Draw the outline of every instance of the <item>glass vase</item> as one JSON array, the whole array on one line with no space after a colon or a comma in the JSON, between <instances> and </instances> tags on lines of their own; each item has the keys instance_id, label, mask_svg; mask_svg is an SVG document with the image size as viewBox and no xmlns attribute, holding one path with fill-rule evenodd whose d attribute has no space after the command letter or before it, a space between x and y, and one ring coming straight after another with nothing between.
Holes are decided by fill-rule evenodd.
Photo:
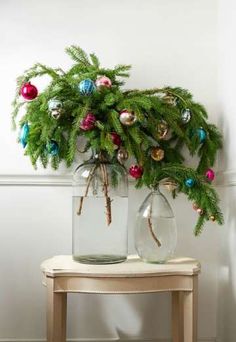
<instances>
[{"instance_id":1,"label":"glass vase","mask_svg":"<svg viewBox=\"0 0 236 342\"><path fill-rule=\"evenodd\" d=\"M135 246L138 254L143 261L153 263L163 263L173 256L176 247L177 239L177 232L175 220L173 212L167 200L158 188L150 193L146 198L138 210L135 229Z\"/></svg>"},{"instance_id":2,"label":"glass vase","mask_svg":"<svg viewBox=\"0 0 236 342\"><path fill-rule=\"evenodd\" d=\"M79 166L75 171L73 179L73 259L82 263L95 264L101 264L118 263L126 260L128 251L127 240L128 196L127 174L124 167L118 163L113 164L109 162L102 157L97 156Z\"/></svg>"}]
</instances>

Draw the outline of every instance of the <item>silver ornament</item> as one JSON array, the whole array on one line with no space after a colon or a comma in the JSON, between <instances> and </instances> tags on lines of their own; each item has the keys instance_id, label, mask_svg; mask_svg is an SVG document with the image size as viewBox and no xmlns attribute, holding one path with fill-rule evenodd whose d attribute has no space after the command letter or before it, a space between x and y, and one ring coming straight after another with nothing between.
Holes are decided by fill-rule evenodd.
<instances>
[{"instance_id":1,"label":"silver ornament","mask_svg":"<svg viewBox=\"0 0 236 342\"><path fill-rule=\"evenodd\" d=\"M62 109L54 109L56 110L51 110L51 113L50 113L53 119L54 119L58 120L60 117L62 113Z\"/></svg>"},{"instance_id":2,"label":"silver ornament","mask_svg":"<svg viewBox=\"0 0 236 342\"><path fill-rule=\"evenodd\" d=\"M63 110L63 106L61 101L57 99L52 99L48 101L48 109L50 112L51 116L55 119L59 119L61 115Z\"/></svg>"},{"instance_id":3,"label":"silver ornament","mask_svg":"<svg viewBox=\"0 0 236 342\"><path fill-rule=\"evenodd\" d=\"M184 124L188 123L191 119L191 111L188 109L184 109L181 114L181 120Z\"/></svg>"},{"instance_id":4,"label":"silver ornament","mask_svg":"<svg viewBox=\"0 0 236 342\"><path fill-rule=\"evenodd\" d=\"M129 157L128 153L124 148L120 148L117 153L117 159L119 162L119 163L123 164L128 158Z\"/></svg>"},{"instance_id":5,"label":"silver ornament","mask_svg":"<svg viewBox=\"0 0 236 342\"><path fill-rule=\"evenodd\" d=\"M134 113L132 112L126 111L128 110L124 110L120 113L120 117L119 118L121 123L126 126L131 126L135 123L137 118L136 117Z\"/></svg>"}]
</instances>

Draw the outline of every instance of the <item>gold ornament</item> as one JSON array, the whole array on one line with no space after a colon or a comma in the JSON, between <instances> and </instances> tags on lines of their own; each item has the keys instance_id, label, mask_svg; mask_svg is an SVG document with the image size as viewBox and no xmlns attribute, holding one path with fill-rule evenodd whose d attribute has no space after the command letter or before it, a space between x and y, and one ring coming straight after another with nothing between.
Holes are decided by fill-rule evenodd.
<instances>
[{"instance_id":1,"label":"gold ornament","mask_svg":"<svg viewBox=\"0 0 236 342\"><path fill-rule=\"evenodd\" d=\"M177 186L177 182L176 184L172 179L167 179L167 180L163 182L165 183L163 183L167 190L171 192L172 191L176 190Z\"/></svg>"},{"instance_id":2,"label":"gold ornament","mask_svg":"<svg viewBox=\"0 0 236 342\"><path fill-rule=\"evenodd\" d=\"M127 151L123 148L120 148L117 153L117 160L120 161L118 162L122 164L128 159L129 155Z\"/></svg>"},{"instance_id":3,"label":"gold ornament","mask_svg":"<svg viewBox=\"0 0 236 342\"><path fill-rule=\"evenodd\" d=\"M177 101L176 97L174 97L174 96L170 94L166 94L163 98L164 101L168 104L174 106L176 105Z\"/></svg>"},{"instance_id":4,"label":"gold ornament","mask_svg":"<svg viewBox=\"0 0 236 342\"><path fill-rule=\"evenodd\" d=\"M213 223L216 219L214 215L211 215L210 218L210 219Z\"/></svg>"},{"instance_id":5,"label":"gold ornament","mask_svg":"<svg viewBox=\"0 0 236 342\"><path fill-rule=\"evenodd\" d=\"M128 110L124 110L120 113L120 117L119 118L121 123L126 126L131 126L135 123L137 118L136 117L134 113L132 112L126 111Z\"/></svg>"},{"instance_id":6,"label":"gold ornament","mask_svg":"<svg viewBox=\"0 0 236 342\"><path fill-rule=\"evenodd\" d=\"M161 161L164 157L164 150L158 147L153 147L151 150L151 156L153 160L157 161Z\"/></svg>"},{"instance_id":7,"label":"gold ornament","mask_svg":"<svg viewBox=\"0 0 236 342\"><path fill-rule=\"evenodd\" d=\"M162 121L162 122L158 124L157 128L158 134L158 139L164 139L167 135L168 131L168 127L169 128L167 123L164 121Z\"/></svg>"}]
</instances>

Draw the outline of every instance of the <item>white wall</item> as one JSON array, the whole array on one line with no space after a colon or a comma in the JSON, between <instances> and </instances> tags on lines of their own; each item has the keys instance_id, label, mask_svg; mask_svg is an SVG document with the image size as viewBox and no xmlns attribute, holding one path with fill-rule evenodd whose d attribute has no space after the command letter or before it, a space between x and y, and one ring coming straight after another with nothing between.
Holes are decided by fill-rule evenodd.
<instances>
[{"instance_id":1,"label":"white wall","mask_svg":"<svg viewBox=\"0 0 236 342\"><path fill-rule=\"evenodd\" d=\"M225 208L225 225L220 237L221 242L220 247L219 281L218 316L218 333L220 342L234 342L236 334L235 318L236 312L236 286L235 247L236 243L235 216L236 183L235 181L236 171L235 150L236 144L235 137L236 121L235 117L236 109L235 99L236 55L235 35L236 29L236 24L235 20L236 12L236 3L232 0L220 0L219 3L219 100L221 115L220 121L224 130L225 140L224 152L221 158L223 169L228 170L225 175L225 181L231 187L225 187L221 189L221 194Z\"/></svg>"},{"instance_id":2,"label":"white wall","mask_svg":"<svg viewBox=\"0 0 236 342\"><path fill-rule=\"evenodd\" d=\"M68 67L69 61L63 52L64 47L73 44L79 44L88 51L95 51L101 58L103 65L110 66L120 63L131 63L133 67L132 75L126 87L148 87L170 85L179 85L187 88L195 94L195 98L204 103L209 111L211 120L216 122L218 117L217 86L217 5L215 0L125 0L91 0L87 1L77 0L11 0L0 2L0 35L1 39L0 68L1 81L0 86L1 101L0 130L1 136L0 153L1 157L0 172L0 183L8 182L9 175L16 175L15 180L22 184L17 186L0 186L0 266L2 276L0 296L0 339L45 339L45 305L44 290L41 285L39 265L42 260L54 254L71 253L71 210L70 187L40 186L29 186L27 175L34 175L34 183L42 180L35 175L51 175L51 171L40 170L36 173L23 153L21 147L16 144L16 134L10 131L10 105L13 95L16 76L37 61L55 66ZM154 295L110 297L99 297L82 295L70 302L68 336L76 338L108 338L117 337L158 338L170 336L169 315L169 298L164 295ZM199 239L193 238L192 231L196 216L188 202L181 196L173 205L176 214L179 233L178 255L187 255L199 258L202 262L203 270L200 281L199 337L211 340L216 336L217 272L218 254L218 228L213 224L208 224L204 233ZM135 212L146 191L134 192L131 188L129 225L130 235L130 250L133 251L132 237L133 223Z\"/></svg>"}]
</instances>

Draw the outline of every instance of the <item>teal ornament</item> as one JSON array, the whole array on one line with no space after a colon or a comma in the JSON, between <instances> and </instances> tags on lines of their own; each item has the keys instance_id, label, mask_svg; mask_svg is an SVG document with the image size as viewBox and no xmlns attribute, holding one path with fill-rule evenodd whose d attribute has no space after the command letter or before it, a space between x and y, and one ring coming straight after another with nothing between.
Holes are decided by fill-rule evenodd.
<instances>
[{"instance_id":1,"label":"teal ornament","mask_svg":"<svg viewBox=\"0 0 236 342\"><path fill-rule=\"evenodd\" d=\"M195 180L191 178L189 178L185 180L185 184L188 188L192 188L195 184Z\"/></svg>"},{"instance_id":2,"label":"teal ornament","mask_svg":"<svg viewBox=\"0 0 236 342\"><path fill-rule=\"evenodd\" d=\"M46 147L47 151L51 156L55 156L58 155L59 151L59 147L56 141L52 140L51 141L47 143Z\"/></svg>"},{"instance_id":3,"label":"teal ornament","mask_svg":"<svg viewBox=\"0 0 236 342\"><path fill-rule=\"evenodd\" d=\"M84 79L86 80L82 80L79 84L79 90L82 96L83 95L90 95L95 91L96 87L94 82L90 79Z\"/></svg>"},{"instance_id":4,"label":"teal ornament","mask_svg":"<svg viewBox=\"0 0 236 342\"><path fill-rule=\"evenodd\" d=\"M202 128L198 128L197 130L197 134L201 144L202 143L206 140L207 135L206 131Z\"/></svg>"},{"instance_id":5,"label":"teal ornament","mask_svg":"<svg viewBox=\"0 0 236 342\"><path fill-rule=\"evenodd\" d=\"M24 148L26 147L29 133L29 127L28 123L26 123L22 126L21 130L19 140L23 147Z\"/></svg>"}]
</instances>

